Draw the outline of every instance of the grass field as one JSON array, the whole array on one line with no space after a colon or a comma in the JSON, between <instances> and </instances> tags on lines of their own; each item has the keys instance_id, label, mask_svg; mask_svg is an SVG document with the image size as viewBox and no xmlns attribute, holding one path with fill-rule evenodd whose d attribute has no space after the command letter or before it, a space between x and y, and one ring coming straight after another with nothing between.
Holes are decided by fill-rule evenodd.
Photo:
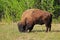
<instances>
[{"instance_id":1,"label":"grass field","mask_svg":"<svg viewBox=\"0 0 60 40\"><path fill-rule=\"evenodd\" d=\"M35 25L34 30L33 28L32 32L28 33L20 33L18 30L16 23L11 23L13 24L0 24L0 40L60 40L60 24L52 24L52 31L47 33L45 31L45 27L46 29L45 25ZM42 26L42 27L41 28L41 26Z\"/></svg>"}]
</instances>

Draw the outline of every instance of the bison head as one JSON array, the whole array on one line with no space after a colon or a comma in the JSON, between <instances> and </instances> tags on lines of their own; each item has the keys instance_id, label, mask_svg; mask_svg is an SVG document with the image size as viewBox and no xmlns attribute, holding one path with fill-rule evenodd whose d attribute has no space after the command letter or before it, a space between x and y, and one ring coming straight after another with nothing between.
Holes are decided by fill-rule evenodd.
<instances>
[{"instance_id":1,"label":"bison head","mask_svg":"<svg viewBox=\"0 0 60 40\"><path fill-rule=\"evenodd\" d=\"M25 26L19 22L18 25L18 30L21 32L25 32Z\"/></svg>"}]
</instances>

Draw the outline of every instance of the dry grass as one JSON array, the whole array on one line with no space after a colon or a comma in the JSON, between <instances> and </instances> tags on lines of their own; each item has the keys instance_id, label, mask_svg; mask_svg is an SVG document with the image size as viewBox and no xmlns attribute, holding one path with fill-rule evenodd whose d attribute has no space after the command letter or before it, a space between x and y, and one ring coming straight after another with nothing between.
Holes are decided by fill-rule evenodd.
<instances>
[{"instance_id":1,"label":"dry grass","mask_svg":"<svg viewBox=\"0 0 60 40\"><path fill-rule=\"evenodd\" d=\"M45 25L42 25L42 28L41 25L35 25L34 30L33 28L32 32L28 33L21 33L19 32L16 24L0 24L0 40L60 40L60 24L52 24L52 31L47 33L45 31Z\"/></svg>"}]
</instances>

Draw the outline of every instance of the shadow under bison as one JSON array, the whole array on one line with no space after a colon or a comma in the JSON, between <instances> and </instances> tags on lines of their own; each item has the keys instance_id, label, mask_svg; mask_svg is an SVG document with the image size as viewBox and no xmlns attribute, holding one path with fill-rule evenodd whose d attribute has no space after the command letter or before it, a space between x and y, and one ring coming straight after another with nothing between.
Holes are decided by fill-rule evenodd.
<instances>
[{"instance_id":1,"label":"shadow under bison","mask_svg":"<svg viewBox=\"0 0 60 40\"><path fill-rule=\"evenodd\" d=\"M20 32L27 32L29 30L30 33L33 28L35 24L40 24L41 25L45 24L46 26L46 32L51 31L51 27L52 19L52 14L48 13L50 12L39 10L41 9L29 9L25 11L24 11L21 18L20 22L18 24L18 28Z\"/></svg>"}]
</instances>

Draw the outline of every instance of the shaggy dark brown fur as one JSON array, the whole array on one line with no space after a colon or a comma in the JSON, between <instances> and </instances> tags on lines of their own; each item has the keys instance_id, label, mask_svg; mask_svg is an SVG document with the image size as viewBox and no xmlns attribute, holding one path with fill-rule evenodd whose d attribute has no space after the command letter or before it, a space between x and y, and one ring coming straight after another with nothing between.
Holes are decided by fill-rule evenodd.
<instances>
[{"instance_id":1,"label":"shaggy dark brown fur","mask_svg":"<svg viewBox=\"0 0 60 40\"><path fill-rule=\"evenodd\" d=\"M20 32L27 32L28 29L30 33L33 28L35 24L41 24L39 25L45 24L46 26L46 32L51 31L51 26L52 18L52 14L48 13L50 12L39 10L41 9L30 9L26 10L25 12L23 12L20 22L18 24L18 28Z\"/></svg>"}]
</instances>

